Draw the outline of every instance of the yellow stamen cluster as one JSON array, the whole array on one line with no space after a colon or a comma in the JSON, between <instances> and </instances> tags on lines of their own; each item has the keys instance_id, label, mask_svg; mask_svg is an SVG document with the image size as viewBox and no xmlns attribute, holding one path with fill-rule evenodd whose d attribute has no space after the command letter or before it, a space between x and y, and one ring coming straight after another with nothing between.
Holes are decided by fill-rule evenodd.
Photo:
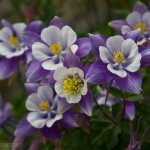
<instances>
[{"instance_id":1,"label":"yellow stamen cluster","mask_svg":"<svg viewBox=\"0 0 150 150\"><path fill-rule=\"evenodd\" d=\"M17 48L18 46L19 48L19 42L17 38L18 37L12 36L9 38L9 44Z\"/></svg>"},{"instance_id":2,"label":"yellow stamen cluster","mask_svg":"<svg viewBox=\"0 0 150 150\"><path fill-rule=\"evenodd\" d=\"M118 51L116 52L114 52L113 55L115 61L119 64L121 64L125 59L124 54L123 56L122 52Z\"/></svg>"},{"instance_id":3,"label":"yellow stamen cluster","mask_svg":"<svg viewBox=\"0 0 150 150\"><path fill-rule=\"evenodd\" d=\"M72 78L68 77L66 77L63 83L63 88L66 93L71 94L75 94L80 92L81 90L82 85L83 87L83 81L81 80L77 74L75 74L75 76L74 74Z\"/></svg>"},{"instance_id":4,"label":"yellow stamen cluster","mask_svg":"<svg viewBox=\"0 0 150 150\"><path fill-rule=\"evenodd\" d=\"M39 104L39 108L43 111L47 111L48 113L51 109L48 101L43 101Z\"/></svg>"},{"instance_id":5,"label":"yellow stamen cluster","mask_svg":"<svg viewBox=\"0 0 150 150\"><path fill-rule=\"evenodd\" d=\"M147 30L147 27L145 23L140 23L142 22L138 23L134 26L134 30L140 29L141 30L141 34L144 35L144 34Z\"/></svg>"},{"instance_id":6,"label":"yellow stamen cluster","mask_svg":"<svg viewBox=\"0 0 150 150\"><path fill-rule=\"evenodd\" d=\"M50 48L50 49L54 55L61 55L62 50L62 46L58 43L55 43L51 45Z\"/></svg>"}]
</instances>

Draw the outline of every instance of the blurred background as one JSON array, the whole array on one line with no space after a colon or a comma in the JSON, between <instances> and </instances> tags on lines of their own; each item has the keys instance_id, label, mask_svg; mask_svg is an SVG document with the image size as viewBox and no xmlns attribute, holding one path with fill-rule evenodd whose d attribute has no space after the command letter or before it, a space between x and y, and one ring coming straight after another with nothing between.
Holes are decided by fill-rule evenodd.
<instances>
[{"instance_id":1,"label":"blurred background","mask_svg":"<svg viewBox=\"0 0 150 150\"><path fill-rule=\"evenodd\" d=\"M88 36L88 33L99 33L104 34L109 36L117 33L108 26L108 22L117 19L125 19L127 15L131 12L133 7L137 0L0 0L0 19L7 19L10 23L23 22L28 23L35 20L40 20L44 22L45 26L47 26L50 20L55 16L61 17L66 21L68 25L72 27L79 37ZM100 146L103 150L111 149L118 150L123 150L123 147L127 146L129 141L129 133L124 133L124 135L118 135L121 129L115 128L115 131L111 131L107 133L104 142L100 142L101 146L98 141L102 139L103 135L101 134L93 140L96 145L95 148L91 144L89 135L85 133L79 129L71 134L75 137L75 141L71 147L67 147L68 142L65 141L69 139L66 136L63 141L63 146L64 150L77 150L75 149L82 150L84 149L87 150L95 149L98 150ZM9 101L13 104L14 110L14 114L21 118L27 111L25 107L25 101L27 97L24 88L24 84L26 81L25 74L26 70L21 65L20 68L13 76L6 80L0 82L0 92L4 100L4 102ZM141 71L143 78L143 85L150 85L150 77L149 79L150 69L148 68ZM93 127L95 131L91 136L96 135L97 131L101 130L100 126L105 127L105 122L104 124L98 121L98 123L94 124ZM7 135L3 134L0 129L0 142L12 142L13 138L7 138ZM147 86L143 86L144 92L150 96L149 87ZM129 126L126 122L121 125L129 132ZM140 114L140 111L144 110L144 105L142 109L141 107L137 106L139 110L138 114ZM149 0L140 0L148 5L149 5ZM150 146L150 137L147 141L148 145L145 149L150 150L146 148ZM113 140L110 147L105 145L110 145L106 142ZM148 124L150 120L149 120L143 125L143 129ZM44 150L49 148L54 145L45 146ZM96 115L97 111L93 114ZM134 121L137 122L138 118ZM144 113L150 113L149 111ZM143 130L140 134L142 135Z\"/></svg>"}]
</instances>

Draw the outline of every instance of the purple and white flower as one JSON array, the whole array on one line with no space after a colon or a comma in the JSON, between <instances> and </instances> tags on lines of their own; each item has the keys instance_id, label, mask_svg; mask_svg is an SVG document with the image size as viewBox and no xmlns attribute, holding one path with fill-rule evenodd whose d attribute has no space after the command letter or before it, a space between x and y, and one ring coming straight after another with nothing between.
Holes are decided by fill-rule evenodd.
<instances>
[{"instance_id":1,"label":"purple and white flower","mask_svg":"<svg viewBox=\"0 0 150 150\"><path fill-rule=\"evenodd\" d=\"M51 88L47 86L41 86L40 88L39 86L37 93L30 94L26 102L26 106L29 111L32 111L28 114L27 119L28 121L33 127L38 128L42 128L46 125L47 127L51 127L56 121L62 119L62 115L58 113L57 108L58 108L57 104L58 98L58 96L55 96L54 98L54 94L52 88Z\"/></svg>"},{"instance_id":2,"label":"purple and white flower","mask_svg":"<svg viewBox=\"0 0 150 150\"><path fill-rule=\"evenodd\" d=\"M88 90L87 85L87 83L84 78L84 73L81 69L76 67L72 67L68 69L65 67L59 67L54 73L54 78L56 81L55 86L55 90L60 97L66 98L67 102L70 103L78 103L81 99L81 95L86 95Z\"/></svg>"},{"instance_id":3,"label":"purple and white flower","mask_svg":"<svg viewBox=\"0 0 150 150\"><path fill-rule=\"evenodd\" d=\"M106 47L102 46L99 47L100 57L100 58L103 62L107 64L107 69L112 73L117 75L122 78L126 77L127 75L127 71L132 72L136 72L140 67L141 54L138 51L138 47L136 43L131 39L124 39L122 36L116 35L117 36L109 37L106 42Z\"/></svg>"},{"instance_id":4,"label":"purple and white flower","mask_svg":"<svg viewBox=\"0 0 150 150\"><path fill-rule=\"evenodd\" d=\"M144 4L140 2L137 2L134 7L133 10L133 12L128 15L126 19L127 20L115 20L109 23L110 26L120 33L124 34L131 31L135 30L140 29L141 33L141 35L139 39L140 42L137 44L140 44L144 42L145 40L150 38L150 12L148 10L147 6Z\"/></svg>"},{"instance_id":5,"label":"purple and white flower","mask_svg":"<svg viewBox=\"0 0 150 150\"><path fill-rule=\"evenodd\" d=\"M52 25L42 30L41 35L42 42L37 42L32 45L33 55L36 59L42 62L42 67L47 70L54 70L59 67L63 66L63 61L64 57L67 52L68 48L76 41L77 37L76 33L68 26L66 25L60 29L59 27Z\"/></svg>"}]
</instances>

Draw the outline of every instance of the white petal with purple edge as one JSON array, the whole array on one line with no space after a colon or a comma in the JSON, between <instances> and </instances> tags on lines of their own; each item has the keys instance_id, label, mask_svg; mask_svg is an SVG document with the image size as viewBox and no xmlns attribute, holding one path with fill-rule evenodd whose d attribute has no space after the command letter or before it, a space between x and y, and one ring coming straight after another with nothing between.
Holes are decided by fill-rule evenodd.
<instances>
[{"instance_id":1,"label":"white petal with purple edge","mask_svg":"<svg viewBox=\"0 0 150 150\"><path fill-rule=\"evenodd\" d=\"M47 127L51 127L55 122L61 119L62 119L63 116L61 115L56 115L55 118L51 119L53 118L49 118L46 123Z\"/></svg>"},{"instance_id":2,"label":"white petal with purple edge","mask_svg":"<svg viewBox=\"0 0 150 150\"><path fill-rule=\"evenodd\" d=\"M9 39L13 34L11 30L7 27L5 27L1 29L0 32L0 40L4 41L4 42L8 43Z\"/></svg>"},{"instance_id":3,"label":"white petal with purple edge","mask_svg":"<svg viewBox=\"0 0 150 150\"><path fill-rule=\"evenodd\" d=\"M33 44L32 47L32 53L34 57L38 60L43 61L49 58L51 58L50 55L50 48L46 45L42 43L38 42L37 42Z\"/></svg>"},{"instance_id":4,"label":"white petal with purple edge","mask_svg":"<svg viewBox=\"0 0 150 150\"><path fill-rule=\"evenodd\" d=\"M61 37L62 41L61 42L63 46L63 50L64 50L70 46L76 41L77 37L76 33L72 30L72 28L68 26L64 26L61 30L62 38Z\"/></svg>"},{"instance_id":5,"label":"white petal with purple edge","mask_svg":"<svg viewBox=\"0 0 150 150\"><path fill-rule=\"evenodd\" d=\"M121 50L125 57L125 58L129 58L135 56L138 52L138 47L136 43L131 39L128 39L124 41L122 45L122 49Z\"/></svg>"},{"instance_id":6,"label":"white petal with purple edge","mask_svg":"<svg viewBox=\"0 0 150 150\"><path fill-rule=\"evenodd\" d=\"M24 23L15 23L14 25L13 23L13 27L19 36L20 35L23 33L23 32L26 26L26 24Z\"/></svg>"},{"instance_id":7,"label":"white petal with purple edge","mask_svg":"<svg viewBox=\"0 0 150 150\"><path fill-rule=\"evenodd\" d=\"M109 37L106 42L106 45L113 54L115 51L120 51L121 50L122 44L124 40L122 36L118 35L110 37Z\"/></svg>"},{"instance_id":8,"label":"white petal with purple edge","mask_svg":"<svg viewBox=\"0 0 150 150\"><path fill-rule=\"evenodd\" d=\"M133 29L130 28L132 27L125 25L124 24L121 28L122 35L123 34L124 34L133 30Z\"/></svg>"},{"instance_id":9,"label":"white petal with purple edge","mask_svg":"<svg viewBox=\"0 0 150 150\"><path fill-rule=\"evenodd\" d=\"M85 78L84 77L84 73L81 69L76 67L71 67L73 68L69 68L68 71L69 74L72 75L78 74L81 79Z\"/></svg>"},{"instance_id":10,"label":"white petal with purple edge","mask_svg":"<svg viewBox=\"0 0 150 150\"><path fill-rule=\"evenodd\" d=\"M51 45L55 43L60 43L61 41L61 33L60 29L56 26L52 26L54 25L50 26L42 30L41 34L41 38L44 42L50 46Z\"/></svg>"},{"instance_id":11,"label":"white petal with purple edge","mask_svg":"<svg viewBox=\"0 0 150 150\"><path fill-rule=\"evenodd\" d=\"M150 29L150 12L147 12L143 14L142 18L142 22L145 23Z\"/></svg>"},{"instance_id":12,"label":"white petal with purple edge","mask_svg":"<svg viewBox=\"0 0 150 150\"><path fill-rule=\"evenodd\" d=\"M34 93L30 95L29 96L26 102L26 108L31 111L39 111L40 110L39 107L40 102L42 102L41 98L35 93Z\"/></svg>"},{"instance_id":13,"label":"white petal with purple edge","mask_svg":"<svg viewBox=\"0 0 150 150\"><path fill-rule=\"evenodd\" d=\"M112 64L108 64L107 66L108 70L114 74L115 74L121 77L122 78L126 77L127 76L127 72L120 67L118 68L120 69L116 69L116 66Z\"/></svg>"},{"instance_id":14,"label":"white petal with purple edge","mask_svg":"<svg viewBox=\"0 0 150 150\"><path fill-rule=\"evenodd\" d=\"M51 102L52 104L53 100L53 91L51 87L47 86L41 86L39 87L37 92L39 96L40 96L42 100L47 100Z\"/></svg>"},{"instance_id":15,"label":"white petal with purple edge","mask_svg":"<svg viewBox=\"0 0 150 150\"><path fill-rule=\"evenodd\" d=\"M27 117L28 122L34 127L37 128L43 128L45 126L47 119L48 118L43 118L41 117L45 114L44 113L36 112L30 112Z\"/></svg>"},{"instance_id":16,"label":"white petal with purple edge","mask_svg":"<svg viewBox=\"0 0 150 150\"><path fill-rule=\"evenodd\" d=\"M61 67L59 68L55 71L53 76L56 81L61 80L62 80L66 77L68 76L68 69L65 67Z\"/></svg>"},{"instance_id":17,"label":"white petal with purple edge","mask_svg":"<svg viewBox=\"0 0 150 150\"><path fill-rule=\"evenodd\" d=\"M46 60L42 63L42 67L46 70L56 70L58 68L63 66L63 64L62 60L60 56L54 56L53 58Z\"/></svg>"},{"instance_id":18,"label":"white petal with purple edge","mask_svg":"<svg viewBox=\"0 0 150 150\"><path fill-rule=\"evenodd\" d=\"M82 87L80 92L81 92L82 95L86 95L88 90L86 81L84 80L83 79L84 84L83 82L83 87Z\"/></svg>"},{"instance_id":19,"label":"white petal with purple edge","mask_svg":"<svg viewBox=\"0 0 150 150\"><path fill-rule=\"evenodd\" d=\"M67 102L71 104L72 103L78 103L81 99L81 94L79 92L78 94L74 94L68 95L70 94L66 95L66 98Z\"/></svg>"},{"instance_id":20,"label":"white petal with purple edge","mask_svg":"<svg viewBox=\"0 0 150 150\"><path fill-rule=\"evenodd\" d=\"M12 48L7 44L5 42L1 42L0 45L0 55L6 56L13 52Z\"/></svg>"},{"instance_id":21,"label":"white petal with purple edge","mask_svg":"<svg viewBox=\"0 0 150 150\"><path fill-rule=\"evenodd\" d=\"M138 54L126 61L126 65L127 65L126 67L124 67L125 69L131 72L135 72L140 68L141 62L140 64L141 57L142 57L140 53ZM127 63L129 62L128 66Z\"/></svg>"},{"instance_id":22,"label":"white petal with purple edge","mask_svg":"<svg viewBox=\"0 0 150 150\"><path fill-rule=\"evenodd\" d=\"M112 55L114 54L111 54L110 50L108 48L101 46L99 46L100 57L103 62L106 63L114 63L114 60Z\"/></svg>"},{"instance_id":23,"label":"white petal with purple edge","mask_svg":"<svg viewBox=\"0 0 150 150\"><path fill-rule=\"evenodd\" d=\"M142 18L141 19L141 14L137 12L134 12L128 15L126 20L129 25L133 27L138 23L140 23Z\"/></svg>"}]
</instances>

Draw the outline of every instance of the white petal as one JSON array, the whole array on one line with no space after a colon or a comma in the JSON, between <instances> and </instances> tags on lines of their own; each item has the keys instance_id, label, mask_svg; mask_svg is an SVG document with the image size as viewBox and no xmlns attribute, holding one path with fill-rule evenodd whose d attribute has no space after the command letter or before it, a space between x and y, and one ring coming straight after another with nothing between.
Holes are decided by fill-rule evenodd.
<instances>
[{"instance_id":1,"label":"white petal","mask_svg":"<svg viewBox=\"0 0 150 150\"><path fill-rule=\"evenodd\" d=\"M70 48L73 53L74 55L78 49L78 45L77 44L73 44Z\"/></svg>"},{"instance_id":2,"label":"white petal","mask_svg":"<svg viewBox=\"0 0 150 150\"><path fill-rule=\"evenodd\" d=\"M141 21L141 14L138 12L134 12L128 15L126 20L129 25L133 27L138 23L142 22Z\"/></svg>"},{"instance_id":3,"label":"white petal","mask_svg":"<svg viewBox=\"0 0 150 150\"><path fill-rule=\"evenodd\" d=\"M9 55L9 54L13 53L12 48L7 44L3 42L0 42L0 55L5 56Z\"/></svg>"},{"instance_id":4,"label":"white petal","mask_svg":"<svg viewBox=\"0 0 150 150\"><path fill-rule=\"evenodd\" d=\"M121 50L125 57L125 58L129 58L135 56L138 52L138 47L136 43L131 39L128 39L124 41L122 45L122 49Z\"/></svg>"},{"instance_id":5,"label":"white petal","mask_svg":"<svg viewBox=\"0 0 150 150\"><path fill-rule=\"evenodd\" d=\"M71 104L72 103L78 103L81 99L81 94L79 93L77 94L70 94L72 95L68 94L66 97L67 102Z\"/></svg>"},{"instance_id":6,"label":"white petal","mask_svg":"<svg viewBox=\"0 0 150 150\"><path fill-rule=\"evenodd\" d=\"M41 38L44 42L50 46L51 45L55 43L61 43L61 33L60 29L56 26L51 25L51 26L48 27L42 30L41 34Z\"/></svg>"},{"instance_id":7,"label":"white petal","mask_svg":"<svg viewBox=\"0 0 150 150\"><path fill-rule=\"evenodd\" d=\"M51 126L57 121L61 119L62 119L63 116L61 115L56 115L55 118L51 119L51 118L47 120L46 124L48 128L49 127L53 127Z\"/></svg>"},{"instance_id":8,"label":"white petal","mask_svg":"<svg viewBox=\"0 0 150 150\"><path fill-rule=\"evenodd\" d=\"M65 67L61 67L57 69L55 70L57 71L55 71L53 76L56 81L61 80L62 80L66 77L68 76L68 69Z\"/></svg>"},{"instance_id":9,"label":"white petal","mask_svg":"<svg viewBox=\"0 0 150 150\"><path fill-rule=\"evenodd\" d=\"M56 82L55 85L55 90L57 94L61 97L65 97L66 95L66 93L64 91L63 86L62 88L63 81L61 82Z\"/></svg>"},{"instance_id":10,"label":"white petal","mask_svg":"<svg viewBox=\"0 0 150 150\"><path fill-rule=\"evenodd\" d=\"M30 112L27 117L28 122L34 127L37 128L43 128L45 126L47 119L48 118L44 118L41 116L45 114L44 113L36 112Z\"/></svg>"},{"instance_id":11,"label":"white petal","mask_svg":"<svg viewBox=\"0 0 150 150\"><path fill-rule=\"evenodd\" d=\"M132 31L131 27L127 26L128 25L123 25L121 29L122 34L124 34L128 32Z\"/></svg>"},{"instance_id":12,"label":"white petal","mask_svg":"<svg viewBox=\"0 0 150 150\"><path fill-rule=\"evenodd\" d=\"M38 60L43 61L49 58L51 58L50 55L50 48L46 45L42 43L38 42L37 42L33 44L32 47L32 53L34 57Z\"/></svg>"},{"instance_id":13,"label":"white petal","mask_svg":"<svg viewBox=\"0 0 150 150\"><path fill-rule=\"evenodd\" d=\"M88 90L86 81L84 80L83 79L84 84L82 88L81 87L81 91L80 91L82 95L86 95Z\"/></svg>"},{"instance_id":14,"label":"white petal","mask_svg":"<svg viewBox=\"0 0 150 150\"><path fill-rule=\"evenodd\" d=\"M46 70L56 70L58 68L63 66L63 63L60 57L58 56L53 56L53 58L46 60L42 63L42 67Z\"/></svg>"},{"instance_id":15,"label":"white petal","mask_svg":"<svg viewBox=\"0 0 150 150\"><path fill-rule=\"evenodd\" d=\"M140 63L141 57L142 57L140 53L138 54L132 58L129 59L132 59L131 62L131 65L130 62L128 63L130 64L126 66L125 69L131 72L133 72L137 71L140 67ZM128 60L126 61L130 61L131 60Z\"/></svg>"},{"instance_id":16,"label":"white petal","mask_svg":"<svg viewBox=\"0 0 150 150\"><path fill-rule=\"evenodd\" d=\"M147 12L143 14L142 18L142 22L146 24L149 28L150 26L150 12Z\"/></svg>"},{"instance_id":17,"label":"white petal","mask_svg":"<svg viewBox=\"0 0 150 150\"><path fill-rule=\"evenodd\" d=\"M10 37L13 35L11 30L7 27L5 27L1 29L0 32L0 40L1 40L7 43L8 42Z\"/></svg>"},{"instance_id":18,"label":"white petal","mask_svg":"<svg viewBox=\"0 0 150 150\"><path fill-rule=\"evenodd\" d=\"M61 30L62 41L61 42L63 46L63 50L67 49L69 47L76 41L77 37L76 33L72 30L72 28L68 26L64 26Z\"/></svg>"},{"instance_id":19,"label":"white petal","mask_svg":"<svg viewBox=\"0 0 150 150\"><path fill-rule=\"evenodd\" d=\"M72 75L78 74L81 79L85 78L84 77L84 73L81 69L76 67L71 67L73 68L69 68L68 71L69 74Z\"/></svg>"},{"instance_id":20,"label":"white petal","mask_svg":"<svg viewBox=\"0 0 150 150\"><path fill-rule=\"evenodd\" d=\"M114 62L113 55L112 57L113 53L112 55L110 51L108 48L101 46L99 46L100 57L103 62L106 63L110 63Z\"/></svg>"},{"instance_id":21,"label":"white petal","mask_svg":"<svg viewBox=\"0 0 150 150\"><path fill-rule=\"evenodd\" d=\"M29 96L26 102L26 108L31 111L40 111L39 105L41 101L42 102L41 98L35 93L34 93L30 95Z\"/></svg>"},{"instance_id":22,"label":"white petal","mask_svg":"<svg viewBox=\"0 0 150 150\"><path fill-rule=\"evenodd\" d=\"M39 87L37 92L39 96L40 96L42 100L49 100L52 104L53 98L53 91L51 87L47 86L41 86Z\"/></svg>"},{"instance_id":23,"label":"white petal","mask_svg":"<svg viewBox=\"0 0 150 150\"><path fill-rule=\"evenodd\" d=\"M13 23L13 27L19 36L20 35L22 34L24 29L25 29L26 25L25 23L15 23L14 25Z\"/></svg>"},{"instance_id":24,"label":"white petal","mask_svg":"<svg viewBox=\"0 0 150 150\"><path fill-rule=\"evenodd\" d=\"M115 74L121 77L122 78L126 77L127 76L127 72L121 68L117 69L115 69L115 65L111 64L108 64L107 66L108 70L114 74Z\"/></svg>"},{"instance_id":25,"label":"white petal","mask_svg":"<svg viewBox=\"0 0 150 150\"><path fill-rule=\"evenodd\" d=\"M109 37L106 42L106 44L110 51L113 53L116 51L120 51L121 49L122 44L124 40L122 36L118 35L110 37Z\"/></svg>"}]
</instances>

